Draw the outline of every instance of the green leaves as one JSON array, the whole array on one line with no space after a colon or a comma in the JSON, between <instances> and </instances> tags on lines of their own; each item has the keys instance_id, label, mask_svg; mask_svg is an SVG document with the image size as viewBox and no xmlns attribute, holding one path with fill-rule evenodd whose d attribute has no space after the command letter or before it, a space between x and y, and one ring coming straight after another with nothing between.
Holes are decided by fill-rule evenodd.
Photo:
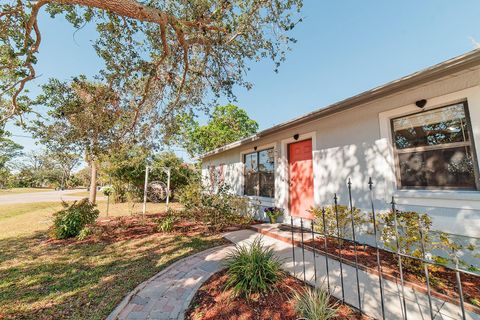
<instances>
[{"instance_id":1,"label":"green leaves","mask_svg":"<svg viewBox=\"0 0 480 320\"><path fill-rule=\"evenodd\" d=\"M141 108L146 112L151 123L166 133L176 126L175 119L186 111L213 106L219 96L234 98L234 87L239 86L248 88L252 85L244 79L248 71L248 62L269 58L273 60L276 68L283 61L293 39L287 35L300 20L298 14L303 0L267 0L263 1L249 0L209 0L175 1L154 0L146 2L136 1L108 1L104 0L82 1L54 1L44 2L29 0L25 1L5 0L0 6L0 48L5 47L0 52L0 86L8 89L7 95L11 98L12 105L8 114L20 114L25 110L19 107L16 98L24 94L24 85L35 77L35 65L42 29L36 28L37 14L44 8L52 19L62 14L77 30L87 23L95 23L98 35L93 45L99 57L103 59L105 67L99 71L99 78L111 85L113 90L124 98L126 108ZM212 101L206 101L206 96L215 97Z\"/></svg>"},{"instance_id":2,"label":"green leaves","mask_svg":"<svg viewBox=\"0 0 480 320\"><path fill-rule=\"evenodd\" d=\"M218 106L214 109L209 122L205 125L201 126L194 118L192 114L184 114L180 122L180 133L176 136L179 143L189 152L191 156L198 156L204 153L227 144L252 135L258 130L258 123L249 117L246 111L232 104L222 106Z\"/></svg>"},{"instance_id":3,"label":"green leaves","mask_svg":"<svg viewBox=\"0 0 480 320\"><path fill-rule=\"evenodd\" d=\"M59 239L74 237L79 235L81 231L86 225L91 224L99 217L99 210L95 208L95 205L90 203L87 198L69 205L63 202L64 210L54 213L54 219L53 232L56 238Z\"/></svg>"},{"instance_id":4,"label":"green leaves","mask_svg":"<svg viewBox=\"0 0 480 320\"><path fill-rule=\"evenodd\" d=\"M281 269L281 263L275 255L273 249L264 246L261 237L257 237L251 244L237 245L227 258L226 266L228 278L226 284L227 288L232 288L237 295L243 295L248 298L255 293L263 293L272 290L273 286L283 275Z\"/></svg>"},{"instance_id":5,"label":"green leaves","mask_svg":"<svg viewBox=\"0 0 480 320\"><path fill-rule=\"evenodd\" d=\"M328 291L324 288L320 288L322 287L312 289L308 288L302 292L295 292L293 299L297 315L303 319L314 320L323 320L334 319L338 312L339 307L339 303L332 303L330 300L330 295Z\"/></svg>"}]
</instances>

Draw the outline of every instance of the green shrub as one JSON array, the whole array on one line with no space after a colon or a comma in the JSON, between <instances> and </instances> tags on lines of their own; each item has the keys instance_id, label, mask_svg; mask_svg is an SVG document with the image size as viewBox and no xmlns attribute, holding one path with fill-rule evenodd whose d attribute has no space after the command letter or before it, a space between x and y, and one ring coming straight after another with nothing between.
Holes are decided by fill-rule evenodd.
<instances>
[{"instance_id":1,"label":"green shrub","mask_svg":"<svg viewBox=\"0 0 480 320\"><path fill-rule=\"evenodd\" d=\"M209 193L204 191L201 185L197 182L193 182L180 191L178 198L190 215L195 219L204 223L211 231L218 232L224 230L226 227L237 224L247 224L251 223L252 219L248 214L248 199L236 195L231 193L226 185L220 185L216 193Z\"/></svg>"},{"instance_id":2,"label":"green shrub","mask_svg":"<svg viewBox=\"0 0 480 320\"><path fill-rule=\"evenodd\" d=\"M185 186L177 193L177 197L180 203L187 209L192 209L196 208L200 206L202 202L202 197L203 189L201 185L198 181L192 181Z\"/></svg>"},{"instance_id":3,"label":"green shrub","mask_svg":"<svg viewBox=\"0 0 480 320\"><path fill-rule=\"evenodd\" d=\"M169 232L173 231L174 226L177 220L177 218L172 214L170 214L165 217L159 220L158 229L162 232Z\"/></svg>"},{"instance_id":4,"label":"green shrub","mask_svg":"<svg viewBox=\"0 0 480 320\"><path fill-rule=\"evenodd\" d=\"M351 225L352 221L350 208L345 205L337 205L337 212L335 210L335 205L325 206L325 217L326 231L328 235L334 235L346 239L351 235ZM310 210L315 217L315 231L323 234L324 232L322 208L317 207ZM363 215L360 209L353 207L354 224L356 228L368 222L367 217ZM337 226L337 213L338 211L338 229Z\"/></svg>"},{"instance_id":5,"label":"green shrub","mask_svg":"<svg viewBox=\"0 0 480 320\"><path fill-rule=\"evenodd\" d=\"M272 290L274 285L283 275L280 261L276 258L272 249L263 246L261 237L257 237L251 244L241 245L237 245L235 249L231 252L227 258L226 265L226 270L228 278L226 285L227 288L232 288L236 295L242 295L248 298L251 294L258 293L264 293Z\"/></svg>"},{"instance_id":6,"label":"green shrub","mask_svg":"<svg viewBox=\"0 0 480 320\"><path fill-rule=\"evenodd\" d=\"M87 226L80 231L77 237L79 240L83 240L85 239L89 236L93 234L93 233L92 229Z\"/></svg>"},{"instance_id":7,"label":"green shrub","mask_svg":"<svg viewBox=\"0 0 480 320\"><path fill-rule=\"evenodd\" d=\"M107 186L105 186L101 188L102 193L106 196L111 196L112 194L113 196L114 190L113 186L109 185Z\"/></svg>"},{"instance_id":8,"label":"green shrub","mask_svg":"<svg viewBox=\"0 0 480 320\"><path fill-rule=\"evenodd\" d=\"M442 264L446 266L457 266L466 269L471 272L480 273L480 268L474 265L469 264L464 261L461 257L466 250L473 252L476 250L476 246L472 243L466 244L462 244L451 235L441 231L438 235L438 242L435 247L445 252L447 256L434 256L433 259L438 263ZM477 259L480 258L477 254Z\"/></svg>"},{"instance_id":9,"label":"green shrub","mask_svg":"<svg viewBox=\"0 0 480 320\"><path fill-rule=\"evenodd\" d=\"M333 304L330 303L330 295L327 290L321 288L316 289L308 289L302 292L296 292L293 298L297 315L303 319L314 320L326 320L334 318L337 315L338 305L337 303Z\"/></svg>"},{"instance_id":10,"label":"green shrub","mask_svg":"<svg viewBox=\"0 0 480 320\"><path fill-rule=\"evenodd\" d=\"M426 245L431 243L431 237L430 230L432 223L431 218L426 214L421 214L416 212L406 211L397 211L398 242L399 244L400 252L418 258L422 258L420 229L423 231L424 243ZM395 252L397 251L397 244L394 215L391 211L381 214L380 216L382 220L382 228L381 237L386 247ZM405 269L415 272L422 270L422 263L418 260L406 258L402 260Z\"/></svg>"},{"instance_id":11,"label":"green shrub","mask_svg":"<svg viewBox=\"0 0 480 320\"><path fill-rule=\"evenodd\" d=\"M79 201L76 201L70 205L66 202L62 202L64 209L53 214L54 216L53 234L58 239L63 239L71 237L75 237L79 235L81 230L87 225L93 223L99 215L99 210L96 209L94 204L90 203L88 199L83 199Z\"/></svg>"}]
</instances>

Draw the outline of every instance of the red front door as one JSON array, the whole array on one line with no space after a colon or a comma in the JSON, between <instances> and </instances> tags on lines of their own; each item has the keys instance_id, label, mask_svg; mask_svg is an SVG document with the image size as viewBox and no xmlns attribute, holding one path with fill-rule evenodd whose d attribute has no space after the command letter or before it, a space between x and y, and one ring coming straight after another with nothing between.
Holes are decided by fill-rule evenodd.
<instances>
[{"instance_id":1,"label":"red front door","mask_svg":"<svg viewBox=\"0 0 480 320\"><path fill-rule=\"evenodd\" d=\"M288 152L289 156L289 192L290 214L293 216L311 219L312 215L308 211L313 205L314 190L313 187L313 172L312 149L312 139L302 141L289 144Z\"/></svg>"}]
</instances>

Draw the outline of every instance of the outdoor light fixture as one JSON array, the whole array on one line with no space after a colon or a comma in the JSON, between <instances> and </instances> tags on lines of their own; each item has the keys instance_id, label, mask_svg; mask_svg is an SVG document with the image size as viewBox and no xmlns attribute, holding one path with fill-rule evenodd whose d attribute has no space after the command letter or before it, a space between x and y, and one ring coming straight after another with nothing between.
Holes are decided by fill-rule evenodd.
<instances>
[{"instance_id":1,"label":"outdoor light fixture","mask_svg":"<svg viewBox=\"0 0 480 320\"><path fill-rule=\"evenodd\" d=\"M421 108L425 107L425 106L427 102L427 100L426 99L422 99L415 102L415 103L417 107Z\"/></svg>"},{"instance_id":2,"label":"outdoor light fixture","mask_svg":"<svg viewBox=\"0 0 480 320\"><path fill-rule=\"evenodd\" d=\"M299 134L296 134L293 136L294 140L298 140L299 138Z\"/></svg>"},{"instance_id":3,"label":"outdoor light fixture","mask_svg":"<svg viewBox=\"0 0 480 320\"><path fill-rule=\"evenodd\" d=\"M257 150L257 146L254 146L253 150L254 148L255 152Z\"/></svg>"}]
</instances>

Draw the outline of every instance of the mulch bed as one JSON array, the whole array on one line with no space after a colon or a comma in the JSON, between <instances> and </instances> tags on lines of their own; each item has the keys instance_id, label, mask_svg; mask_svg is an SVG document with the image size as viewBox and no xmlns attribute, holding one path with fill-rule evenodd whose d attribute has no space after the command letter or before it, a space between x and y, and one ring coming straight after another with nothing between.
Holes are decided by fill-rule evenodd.
<instances>
[{"instance_id":1,"label":"mulch bed","mask_svg":"<svg viewBox=\"0 0 480 320\"><path fill-rule=\"evenodd\" d=\"M429 265L429 272L431 289L454 299L458 299L458 294L456 274L445 267ZM463 294L465 301L479 308L480 306L480 288L480 276L476 276L468 274L461 274ZM354 243L350 241L343 241L342 250L339 249L339 245L336 239L327 238L327 252L337 257L341 253L343 259L354 263L355 259L354 247ZM380 261L382 269L382 274L399 279L398 259L396 255L390 252L383 250L379 250ZM370 246L357 245L357 256L359 264L372 269L375 273L377 269L377 262L376 249ZM404 268L404 280L420 286L424 289L426 281L423 266L420 266L420 271L415 272ZM314 245L312 240L306 241L305 245L310 247L314 246L317 251L325 252L324 243L324 238L316 237Z\"/></svg>"},{"instance_id":2,"label":"mulch bed","mask_svg":"<svg viewBox=\"0 0 480 320\"><path fill-rule=\"evenodd\" d=\"M225 284L227 280L227 276L225 271L221 271L214 275L200 287L190 305L190 307L186 314L186 319L191 320L248 320L252 319L293 320L299 319L294 310L294 304L291 300L292 294L296 291L304 290L306 286L303 282L291 276L287 276L275 286L274 290L270 293L255 296L248 300L242 297L235 297L232 290L225 290ZM360 315L345 305L341 305L336 319L347 319L356 320L369 319L368 317Z\"/></svg>"},{"instance_id":3,"label":"mulch bed","mask_svg":"<svg viewBox=\"0 0 480 320\"><path fill-rule=\"evenodd\" d=\"M61 239L47 238L46 243L54 245L61 245L102 242L109 243L140 238L162 232L158 230L158 224L161 219L166 217L166 213L159 213L157 214L149 214L145 216L138 214L130 216L103 218L98 219L94 225L90 226L92 234L82 240L75 238ZM177 234L187 236L208 235L214 233L206 225L199 221L183 218L175 222L173 229L169 234ZM233 231L247 228L249 225L237 225L233 224L218 232ZM257 224L262 222L254 221L251 224Z\"/></svg>"}]
</instances>

